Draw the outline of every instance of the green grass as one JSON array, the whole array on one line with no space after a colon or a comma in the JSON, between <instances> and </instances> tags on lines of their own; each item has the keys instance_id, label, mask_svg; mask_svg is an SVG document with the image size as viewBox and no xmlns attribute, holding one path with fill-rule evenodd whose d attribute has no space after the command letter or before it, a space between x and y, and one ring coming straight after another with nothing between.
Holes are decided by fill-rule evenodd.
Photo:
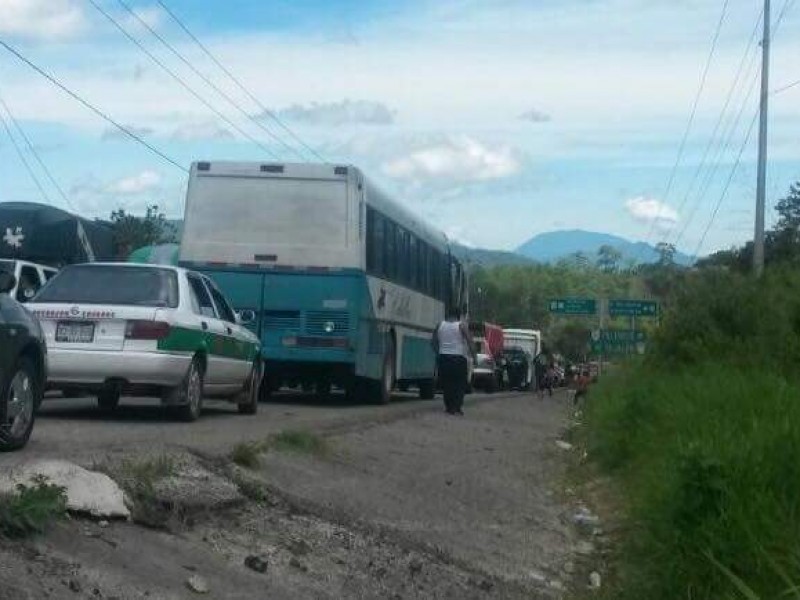
<instances>
[{"instance_id":1,"label":"green grass","mask_svg":"<svg viewBox=\"0 0 800 600\"><path fill-rule=\"evenodd\" d=\"M619 548L618 580L607 596L619 600L712 600L800 598L794 583L800 581L800 386L762 368L750 368L716 363L670 370L641 366L618 372L591 392L582 435L591 459L622 489L627 517Z\"/></svg>"},{"instance_id":2,"label":"green grass","mask_svg":"<svg viewBox=\"0 0 800 600\"><path fill-rule=\"evenodd\" d=\"M326 456L330 451L330 447L327 441L322 437L309 431L301 430L286 430L269 437L267 443L268 447L280 451L319 456Z\"/></svg>"},{"instance_id":3,"label":"green grass","mask_svg":"<svg viewBox=\"0 0 800 600\"><path fill-rule=\"evenodd\" d=\"M231 460L237 465L249 469L255 469L259 467L261 463L260 456L265 448L264 444L256 442L243 442L236 445L233 449L230 455Z\"/></svg>"},{"instance_id":4,"label":"green grass","mask_svg":"<svg viewBox=\"0 0 800 600\"><path fill-rule=\"evenodd\" d=\"M153 527L164 527L171 515L169 511L157 501L155 485L160 481L176 475L178 471L178 466L174 458L167 454L162 454L142 460L129 459L117 464L104 464L96 465L97 470L104 472L114 479L124 490L133 503L131 510L133 520L138 523Z\"/></svg>"},{"instance_id":5,"label":"green grass","mask_svg":"<svg viewBox=\"0 0 800 600\"><path fill-rule=\"evenodd\" d=\"M67 501L65 488L48 483L47 478L39 477L33 481L32 485L18 485L16 493L0 494L0 534L7 537L18 538L44 531L49 524L64 517L66 511Z\"/></svg>"}]
</instances>

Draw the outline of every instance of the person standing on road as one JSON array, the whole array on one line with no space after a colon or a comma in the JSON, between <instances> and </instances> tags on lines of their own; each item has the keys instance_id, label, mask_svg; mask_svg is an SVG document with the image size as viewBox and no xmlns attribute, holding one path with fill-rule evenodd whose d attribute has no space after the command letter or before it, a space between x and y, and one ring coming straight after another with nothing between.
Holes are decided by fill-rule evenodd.
<instances>
[{"instance_id":1,"label":"person standing on road","mask_svg":"<svg viewBox=\"0 0 800 600\"><path fill-rule=\"evenodd\" d=\"M461 319L460 313L456 310L450 309L445 320L438 325L433 334L432 345L437 356L438 374L443 391L446 412L451 415L458 415L463 416L463 402L468 382L468 357L476 357L475 347L467 326Z\"/></svg>"},{"instance_id":2,"label":"person standing on road","mask_svg":"<svg viewBox=\"0 0 800 600\"><path fill-rule=\"evenodd\" d=\"M546 385L548 358L547 352L543 349L541 353L534 358L534 373L536 389L540 398L544 398L544 392Z\"/></svg>"}]
</instances>

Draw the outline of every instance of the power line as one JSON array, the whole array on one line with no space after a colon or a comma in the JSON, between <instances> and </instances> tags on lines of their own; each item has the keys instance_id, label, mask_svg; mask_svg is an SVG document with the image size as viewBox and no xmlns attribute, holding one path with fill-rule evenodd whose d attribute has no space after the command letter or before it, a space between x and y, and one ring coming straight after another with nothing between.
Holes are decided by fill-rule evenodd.
<instances>
[{"instance_id":1,"label":"power line","mask_svg":"<svg viewBox=\"0 0 800 600\"><path fill-rule=\"evenodd\" d=\"M741 162L742 157L752 135L753 130L758 118L758 112L756 112L751 122L745 139L741 147L733 168L732 168L721 195L715 206L714 210L708 223L698 243L693 256L693 262L695 261L716 218L720 208L725 199L736 172Z\"/></svg>"},{"instance_id":2,"label":"power line","mask_svg":"<svg viewBox=\"0 0 800 600\"><path fill-rule=\"evenodd\" d=\"M757 73L752 79L749 91L743 100L737 115L732 119L732 123L727 135L720 138L714 162L703 181L696 200L688 217L685 221L674 242L676 244L682 239L695 217L702 203L702 200L709 189L717 172L722 165L723 158L731 144L753 93L757 87L758 79Z\"/></svg>"},{"instance_id":3,"label":"power line","mask_svg":"<svg viewBox=\"0 0 800 600\"><path fill-rule=\"evenodd\" d=\"M0 114L0 121L8 137L15 149L21 162L22 162L29 175L35 184L46 204L52 204L49 197L35 172L25 157L23 152L13 135L4 116Z\"/></svg>"},{"instance_id":4,"label":"power line","mask_svg":"<svg viewBox=\"0 0 800 600\"><path fill-rule=\"evenodd\" d=\"M302 154L286 142L249 113L223 90L199 70L182 54L162 36L144 19L138 14L123 0L116 0L120 5L125 10L156 38L163 45L194 73L246 118L289 151L301 158L303 158Z\"/></svg>"},{"instance_id":5,"label":"power line","mask_svg":"<svg viewBox=\"0 0 800 600\"><path fill-rule=\"evenodd\" d=\"M747 59L755 42L763 13L763 10L754 28L739 65L733 82L728 91L727 96L701 160L688 187L677 212L680 216L686 206L692 193L693 188L698 181L703 170L707 163L711 150L717 141L717 135L720 131L729 107L745 71L745 65L748 74L754 65L755 53L751 58L748 66ZM673 243L677 244L685 230L686 224L683 229ZM718 147L722 145L725 136L721 135ZM738 123L738 118L731 133L731 139ZM668 239L670 233L666 233L663 242ZM738 114L740 119L744 105ZM702 192L698 197L698 202L702 197ZM691 211L693 215L697 207ZM752 88L748 97L752 92Z\"/></svg>"},{"instance_id":6,"label":"power line","mask_svg":"<svg viewBox=\"0 0 800 600\"><path fill-rule=\"evenodd\" d=\"M76 213L77 211L70 199L56 180L27 135L15 117L7 104L0 94L0 103L18 132L25 142L29 150L50 182L57 191L69 209Z\"/></svg>"},{"instance_id":7,"label":"power line","mask_svg":"<svg viewBox=\"0 0 800 600\"><path fill-rule=\"evenodd\" d=\"M783 86L776 89L771 92L772 95L777 95L785 92L796 87L800 86L800 80L798 80Z\"/></svg>"},{"instance_id":8,"label":"power line","mask_svg":"<svg viewBox=\"0 0 800 600\"><path fill-rule=\"evenodd\" d=\"M253 101L259 108L266 115L276 123L297 142L304 148L318 159L326 163L326 159L323 156L304 141L273 112L269 109L219 60L166 4L163 0L156 0L161 7L176 23L186 34L189 38L193 40L203 52L213 63L233 81L235 85Z\"/></svg>"},{"instance_id":9,"label":"power line","mask_svg":"<svg viewBox=\"0 0 800 600\"><path fill-rule=\"evenodd\" d=\"M279 158L273 151L242 129L211 104L190 86L177 74L152 53L138 40L125 29L111 14L106 11L94 0L88 0L103 16L130 41L135 45L163 70L167 73L182 87L227 124L262 150L274 158Z\"/></svg>"},{"instance_id":10,"label":"power line","mask_svg":"<svg viewBox=\"0 0 800 600\"><path fill-rule=\"evenodd\" d=\"M750 125L745 141L737 159L728 181L725 186L723 193L701 238L695 253L695 258L703 244L717 214L720 206L726 196L731 182L735 173L738 168L745 147L750 138L758 113L757 113ZM790 8L796 0L785 0L782 8L777 18L772 31L768 38L765 37L764 43L768 43L775 40L780 27ZM744 109L755 88L756 79L751 86L747 96L744 101L742 108L731 131L731 136L735 131ZM698 200L703 197L708 189L719 164L717 164L711 172L701 193ZM691 220L690 218L685 224L679 235L679 238L686 231ZM764 11L762 11L762 22L765 17ZM768 24L765 24L765 31L768 31ZM720 158L724 153L725 147L720 154Z\"/></svg>"},{"instance_id":11,"label":"power line","mask_svg":"<svg viewBox=\"0 0 800 600\"><path fill-rule=\"evenodd\" d=\"M696 116L700 100L705 87L710 69L717 46L723 25L726 19L730 0L724 0L721 14L717 24L709 52L702 72L699 86L694 98L688 121L685 128L676 159L672 167L663 197L665 203L669 196L673 186L677 171L683 156L688 138ZM660 219L662 206L659 206L656 217L653 221L645 241L647 245L654 232L657 224Z\"/></svg>"},{"instance_id":12,"label":"power line","mask_svg":"<svg viewBox=\"0 0 800 600\"><path fill-rule=\"evenodd\" d=\"M51 83L66 93L75 100L120 131L124 134L145 147L153 153L172 165L184 172L188 174L188 170L176 161L132 131L109 116L63 84L53 76L24 56L17 50L2 39L0 39L0 45L13 55Z\"/></svg>"}]
</instances>

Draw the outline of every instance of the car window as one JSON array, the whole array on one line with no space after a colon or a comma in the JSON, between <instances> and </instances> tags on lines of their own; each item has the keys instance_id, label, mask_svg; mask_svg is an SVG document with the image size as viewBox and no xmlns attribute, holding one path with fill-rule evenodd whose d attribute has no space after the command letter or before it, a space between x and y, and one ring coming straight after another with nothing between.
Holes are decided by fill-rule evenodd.
<instances>
[{"instance_id":1,"label":"car window","mask_svg":"<svg viewBox=\"0 0 800 600\"><path fill-rule=\"evenodd\" d=\"M37 296L33 302L40 303L59 303L124 305L177 308L179 301L177 277L173 270L154 267L140 267L109 265L81 265L67 267L60 271Z\"/></svg>"},{"instance_id":2,"label":"car window","mask_svg":"<svg viewBox=\"0 0 800 600\"><path fill-rule=\"evenodd\" d=\"M4 260L0 260L0 272L6 272L14 274L15 270L15 265L14 261Z\"/></svg>"},{"instance_id":3,"label":"car window","mask_svg":"<svg viewBox=\"0 0 800 600\"><path fill-rule=\"evenodd\" d=\"M236 323L235 313L219 290L212 283L207 282L215 303L222 320L231 323Z\"/></svg>"},{"instance_id":4,"label":"car window","mask_svg":"<svg viewBox=\"0 0 800 600\"><path fill-rule=\"evenodd\" d=\"M41 288L41 283L38 271L35 267L25 265L21 267L19 279L17 287L16 297L18 301L23 302L30 301Z\"/></svg>"},{"instance_id":5,"label":"car window","mask_svg":"<svg viewBox=\"0 0 800 600\"><path fill-rule=\"evenodd\" d=\"M192 293L192 299L193 309L195 313L208 318L217 318L213 303L206 287L201 278L189 274L188 279Z\"/></svg>"},{"instance_id":6,"label":"car window","mask_svg":"<svg viewBox=\"0 0 800 600\"><path fill-rule=\"evenodd\" d=\"M45 281L48 281L54 277L58 272L57 270L51 269L43 269L44 277L45 277Z\"/></svg>"}]
</instances>

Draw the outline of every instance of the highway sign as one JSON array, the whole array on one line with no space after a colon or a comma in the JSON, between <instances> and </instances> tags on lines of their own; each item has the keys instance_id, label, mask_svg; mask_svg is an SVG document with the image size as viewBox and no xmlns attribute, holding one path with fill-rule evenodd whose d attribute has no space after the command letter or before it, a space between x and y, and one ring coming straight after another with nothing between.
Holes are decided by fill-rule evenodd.
<instances>
[{"instance_id":1,"label":"highway sign","mask_svg":"<svg viewBox=\"0 0 800 600\"><path fill-rule=\"evenodd\" d=\"M592 332L592 341L608 343L638 343L646 341L646 332L643 331L615 329L613 330L596 330Z\"/></svg>"},{"instance_id":2,"label":"highway sign","mask_svg":"<svg viewBox=\"0 0 800 600\"><path fill-rule=\"evenodd\" d=\"M640 354L644 352L645 346L645 342L647 337L645 331L625 330L594 330L591 335L590 346L592 354L600 354L609 355L613 354L620 355Z\"/></svg>"},{"instance_id":3,"label":"highway sign","mask_svg":"<svg viewBox=\"0 0 800 600\"><path fill-rule=\"evenodd\" d=\"M554 299L549 302L549 309L551 313L570 315L594 315L597 311L597 305L596 300L589 298L564 298L562 299Z\"/></svg>"},{"instance_id":4,"label":"highway sign","mask_svg":"<svg viewBox=\"0 0 800 600\"><path fill-rule=\"evenodd\" d=\"M611 317L624 316L631 316L654 317L658 315L658 303L654 301L618 299L613 299L609 301L609 314Z\"/></svg>"}]
</instances>

